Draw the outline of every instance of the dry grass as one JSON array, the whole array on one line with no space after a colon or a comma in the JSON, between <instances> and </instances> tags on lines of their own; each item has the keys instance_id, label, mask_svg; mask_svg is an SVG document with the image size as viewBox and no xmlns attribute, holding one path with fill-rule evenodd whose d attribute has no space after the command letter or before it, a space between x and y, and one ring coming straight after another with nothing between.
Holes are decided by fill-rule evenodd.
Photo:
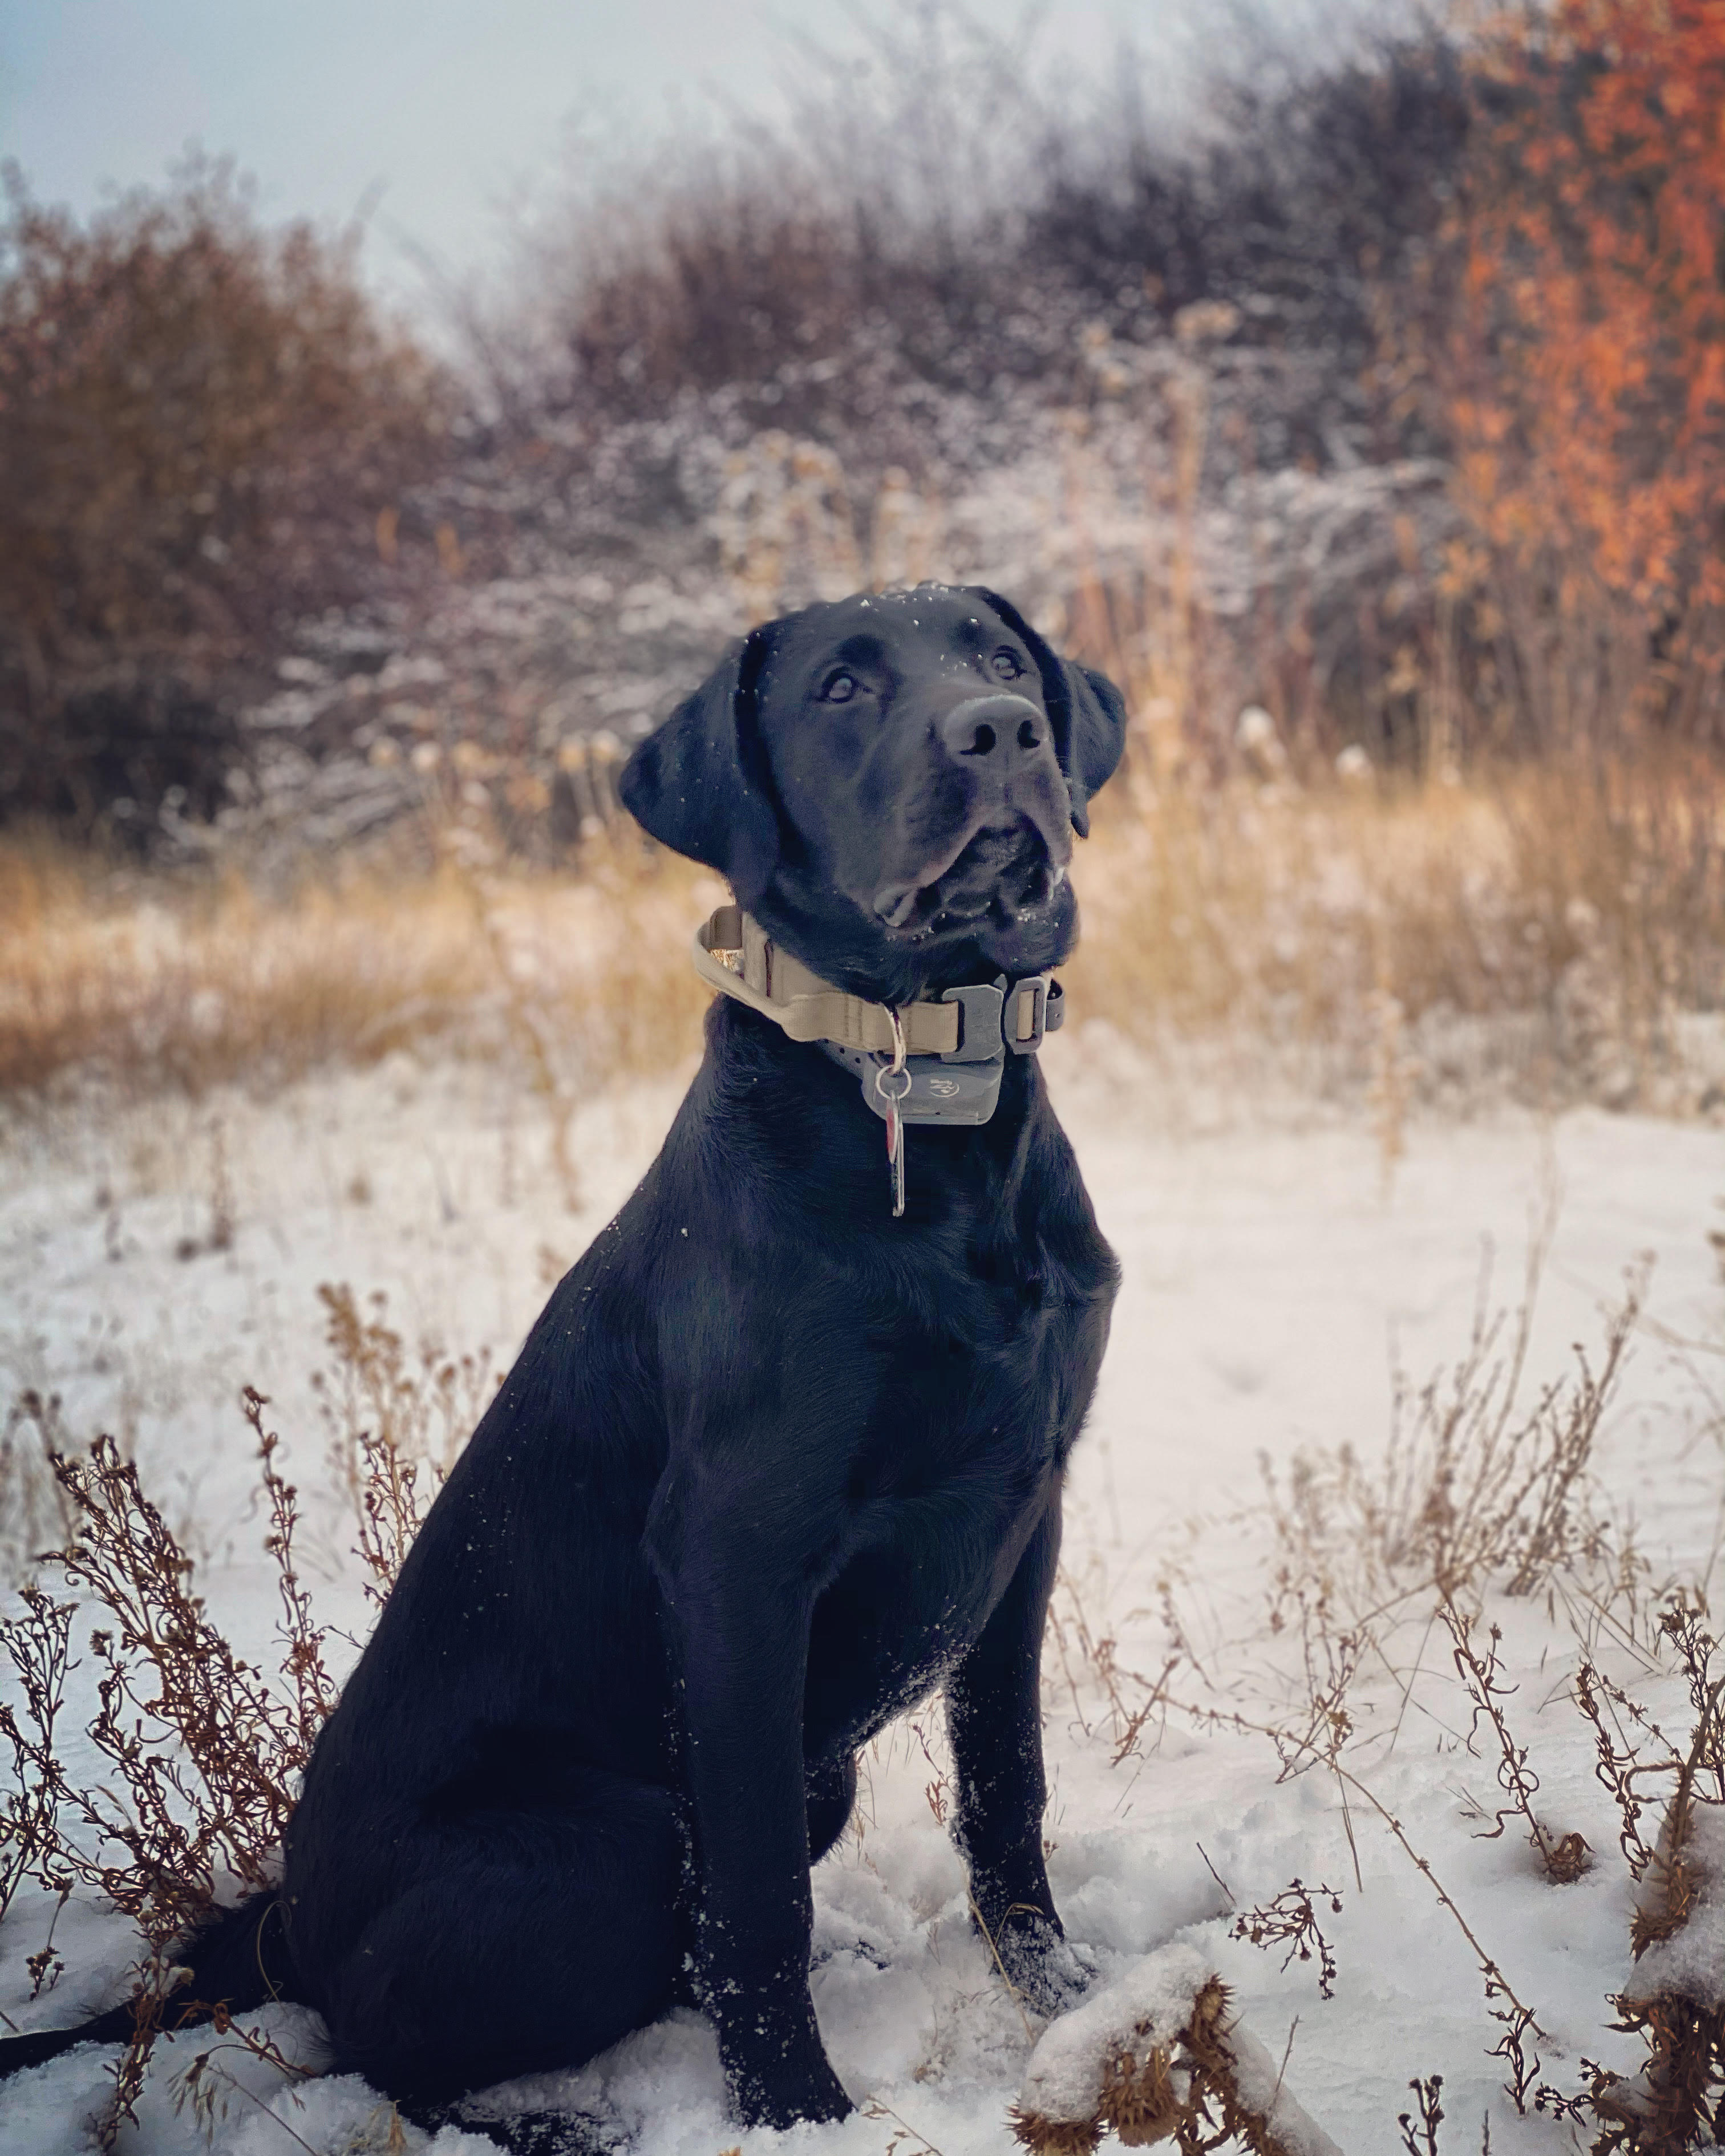
<instances>
[{"instance_id":1,"label":"dry grass","mask_svg":"<svg viewBox=\"0 0 1725 2156\"><path fill-rule=\"evenodd\" d=\"M1068 983L1078 1014L1102 1012L1147 1043L1205 1037L1230 1040L1250 1058L1281 1052L1321 1089L1369 1092L1386 1155L1393 1152L1409 1096L1468 1100L1482 1084L1508 1084L1532 1096L1694 1106L1707 1089L1685 1048L1685 1014L1718 1010L1725 988L1720 936L1725 932L1725 783L1699 763L1587 774L1555 764L1481 773L1466 783L1245 781L1126 785L1077 868L1087 931Z\"/></svg>"},{"instance_id":2,"label":"dry grass","mask_svg":"<svg viewBox=\"0 0 1725 2156\"><path fill-rule=\"evenodd\" d=\"M1582 1096L1681 1112L1715 1105L1722 1089L1697 1051L1694 1019L1725 1002L1725 777L1697 759L1586 773L1553 762L1445 783L1186 778L1150 783L1142 737L1077 866L1086 932L1068 980L1079 1022L1100 1017L1153 1057L1199 1042L1225 1050L1247 1085L1276 1071L1320 1091L1368 1101L1389 1173L1414 1101L1462 1105L1503 1088L1547 1103ZM116 876L38 840L0 848L0 1094L38 1095L78 1071L136 1092L239 1081L266 1088L322 1064L371 1062L400 1047L508 1056L562 1128L579 1093L629 1074L662 1070L694 1051L705 998L685 961L691 925L720 896L714 879L654 850L621 823L588 842L577 872L536 873L449 844L432 873L358 864L272 894L234 869L198 882Z\"/></svg>"},{"instance_id":3,"label":"dry grass","mask_svg":"<svg viewBox=\"0 0 1725 2156\"><path fill-rule=\"evenodd\" d=\"M1322 1930L1312 1897L1328 1903L1332 1914L1340 1914L1343 1905L1339 1892L1325 1884L1308 1889L1297 1876L1268 1901L1238 1915L1229 1936L1271 1952L1286 1947L1280 1966L1284 1974L1295 1960L1307 1964L1317 1956L1319 1996L1326 2001L1333 1996L1337 1968L1332 1947Z\"/></svg>"},{"instance_id":4,"label":"dry grass","mask_svg":"<svg viewBox=\"0 0 1725 2156\"><path fill-rule=\"evenodd\" d=\"M1121 683L1132 714L1127 757L1077 868L1086 931L1068 982L1079 1021L1103 1017L1142 1054L1222 1048L1248 1087L1272 1075L1368 1102L1388 1181L1415 1100L1466 1102L1504 1086L1547 1104L1580 1096L1681 1112L1725 1101L1725 1041L1716 1074L1702 1066L1693 1018L1725 1009L1725 767L1669 744L1614 763L1573 755L1461 769L1447 747L1412 767L1376 768L1357 747L1333 768L1296 713L1286 742L1262 711L1229 744L1220 676L1212 680L1191 528L1206 418L1194 361L1157 523L1125 522L1165 551L1103 569L1101 539L1125 514L1076 451L1056 537L1077 579L1047 624L1072 652ZM526 829L449 798L410 835L430 872L377 855L307 873L294 890L260 891L236 861L194 882L113 875L39 838L0 840L0 1096L39 1091L74 1070L96 1070L127 1088L273 1083L320 1064L364 1061L429 1043L509 1057L552 1110L555 1160L573 1197L562 1135L578 1092L690 1054L705 999L685 961L691 925L721 895L713 879L644 844L626 818L597 819L573 870L534 872L511 858ZM773 434L735 460L720 521L720 567L742 621L816 596L936 573L952 550L943 509L897 474L861 505L831 451ZM1458 742L1454 685L1414 669L1409 692L1432 705L1421 739Z\"/></svg>"},{"instance_id":5,"label":"dry grass","mask_svg":"<svg viewBox=\"0 0 1725 2156\"><path fill-rule=\"evenodd\" d=\"M1279 1556L1272 1592L1271 1625L1305 1624L1310 1612L1348 1625L1423 1604L1433 1594L1442 1607L1491 1586L1512 1597L1535 1596L1559 1578L1609 1601L1622 1597L1633 1612L1641 1572L1634 1549L1599 1517L1591 1457L1645 1297L1645 1268L1632 1267L1594 1354L1578 1344L1572 1373L1525 1398L1522 1384L1548 1241L1538 1239L1530 1256L1525 1296L1513 1319L1489 1312L1483 1283L1468 1348L1455 1365L1416 1389L1399 1373L1389 1443L1380 1463L1365 1463L1348 1447L1296 1452L1283 1481L1265 1466Z\"/></svg>"},{"instance_id":6,"label":"dry grass","mask_svg":"<svg viewBox=\"0 0 1725 2156\"><path fill-rule=\"evenodd\" d=\"M363 1310L350 1286L321 1285L331 1369L311 1373L328 1437L327 1457L334 1484L352 1506L358 1537L353 1551L367 1568L367 1596L381 1608L430 1504L478 1421L503 1373L492 1372L490 1351L451 1358L435 1340L423 1339L416 1356L388 1322L387 1296L374 1291Z\"/></svg>"},{"instance_id":7,"label":"dry grass","mask_svg":"<svg viewBox=\"0 0 1725 2156\"><path fill-rule=\"evenodd\" d=\"M84 1614L97 1618L86 1649L98 1667L95 1714L79 1732L96 1753L96 1779L69 1764L64 1690L84 1632L79 1599L55 1598L37 1578L24 1584L0 1624L0 1648L14 1680L13 1701L0 1706L0 1738L12 1758L0 1795L0 1917L26 1881L55 1897L55 1913L80 1889L130 1917L137 1929L131 2037L110 2069L114 2087L94 2129L103 2150L116 2147L136 2111L158 2036L207 2020L213 2036L176 2078L175 2102L207 2128L242 2087L221 2063L223 2053L245 2052L295 2081L308 2073L260 2030L236 2022L226 2005L186 1999L185 1942L214 1910L276 1879L281 1840L314 1741L337 1695L324 1658L327 1636L297 1568L298 1491L282 1476L264 1398L245 1387L243 1413L256 1444L264 1550L279 1591L274 1665L242 1660L212 1620L195 1586L195 1566L110 1436L73 1455L58 1419L38 1404L15 1420L20 1448L33 1442L63 1496L65 1546L40 1558L45 1577L81 1593ZM385 1593L424 1509L413 1476L434 1428L446 1425L443 1465L453 1455L485 1369L428 1353L416 1368L379 1317L362 1320L347 1290L326 1291L335 1378L327 1390L332 1439L346 1462L366 1563ZM43 1948L26 1959L39 1989L61 1973L50 1928Z\"/></svg>"},{"instance_id":8,"label":"dry grass","mask_svg":"<svg viewBox=\"0 0 1725 2156\"><path fill-rule=\"evenodd\" d=\"M1507 1704L1518 1688L1507 1678L1500 1654L1501 1628L1491 1624L1483 1656L1475 1643L1476 1616L1460 1609L1446 1594L1440 1604L1440 1615L1450 1637L1455 1671L1472 1711L1469 1746L1484 1725L1497 1751L1497 1777L1507 1802L1494 1812L1492 1826L1476 1829L1476 1838L1498 1839L1505 1833L1509 1817L1518 1815L1548 1880L1554 1885L1571 1885L1589 1868L1592 1851L1579 1831L1557 1832L1545 1822L1533 1807L1541 1783L1529 1760L1529 1750L1511 1727Z\"/></svg>"},{"instance_id":9,"label":"dry grass","mask_svg":"<svg viewBox=\"0 0 1725 2156\"><path fill-rule=\"evenodd\" d=\"M0 1093L39 1093L76 1070L130 1091L173 1087L194 1094L228 1081L268 1087L324 1064L374 1062L395 1050L436 1045L456 1054L507 1055L520 1066L522 1086L567 1111L577 1093L631 1071L660 1071L693 1050L705 1000L685 956L694 919L721 896L711 880L621 831L590 844L580 879L467 866L452 856L430 875L357 865L282 893L264 893L234 869L214 882L116 877L39 840L0 850Z\"/></svg>"}]
</instances>

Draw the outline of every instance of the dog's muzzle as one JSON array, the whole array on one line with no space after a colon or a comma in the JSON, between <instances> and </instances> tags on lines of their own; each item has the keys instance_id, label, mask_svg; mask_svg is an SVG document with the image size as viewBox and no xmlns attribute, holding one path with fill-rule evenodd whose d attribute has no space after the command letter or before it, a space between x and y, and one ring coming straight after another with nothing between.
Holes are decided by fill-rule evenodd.
<instances>
[{"instance_id":1,"label":"dog's muzzle","mask_svg":"<svg viewBox=\"0 0 1725 2156\"><path fill-rule=\"evenodd\" d=\"M1060 887L1071 853L1070 801L1045 713L1021 695L988 692L928 711L922 740L939 769L945 793L961 778L957 812L939 834L921 833L916 850L895 862L870 897L873 913L889 929L920 935L944 916L952 923L968 922L995 910L1017 913L1044 905Z\"/></svg>"}]
</instances>

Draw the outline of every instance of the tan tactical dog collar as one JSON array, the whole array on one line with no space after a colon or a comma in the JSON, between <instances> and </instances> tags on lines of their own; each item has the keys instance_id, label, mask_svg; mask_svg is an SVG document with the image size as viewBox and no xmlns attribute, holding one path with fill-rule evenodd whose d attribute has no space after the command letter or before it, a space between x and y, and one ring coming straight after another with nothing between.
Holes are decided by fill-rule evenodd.
<instances>
[{"instance_id":1,"label":"tan tactical dog collar","mask_svg":"<svg viewBox=\"0 0 1725 2156\"><path fill-rule=\"evenodd\" d=\"M947 989L940 1001L916 1003L896 1009L853 995L827 983L790 953L776 946L758 922L735 904L718 907L696 932L691 952L696 969L711 985L772 1019L794 1041L829 1043L855 1053L938 1058L947 1064L983 1063L1009 1052L1034 1054L1047 1031L1057 1029L1064 1015L1060 988L1050 974L1031 975L1009 988L1004 981Z\"/></svg>"},{"instance_id":2,"label":"tan tactical dog collar","mask_svg":"<svg viewBox=\"0 0 1725 2156\"><path fill-rule=\"evenodd\" d=\"M1007 1054L1033 1055L1065 1014L1061 990L1050 973L949 988L937 1002L920 1001L898 1009L858 997L832 986L773 942L757 921L735 904L717 908L696 932L691 952L696 972L716 989L772 1019L792 1040L814 1044L858 1079L866 1105L885 1122L894 1217L905 1213L905 1126L923 1122L976 1127L989 1121L997 1105Z\"/></svg>"}]
</instances>

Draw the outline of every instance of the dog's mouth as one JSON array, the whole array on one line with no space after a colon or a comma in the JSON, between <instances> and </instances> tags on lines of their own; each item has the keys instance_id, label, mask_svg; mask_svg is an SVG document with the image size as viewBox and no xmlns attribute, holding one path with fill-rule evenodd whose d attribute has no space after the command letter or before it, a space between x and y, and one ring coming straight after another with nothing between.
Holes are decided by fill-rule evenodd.
<instances>
[{"instance_id":1,"label":"dog's mouth","mask_svg":"<svg viewBox=\"0 0 1725 2156\"><path fill-rule=\"evenodd\" d=\"M987 922L1003 929L1046 906L1065 881L1065 868L1054 861L1042 833L1030 819L1021 818L1008 827L986 827L973 834L953 859L929 882L889 884L877 891L873 901L875 914L888 928L906 937L924 937Z\"/></svg>"}]
</instances>

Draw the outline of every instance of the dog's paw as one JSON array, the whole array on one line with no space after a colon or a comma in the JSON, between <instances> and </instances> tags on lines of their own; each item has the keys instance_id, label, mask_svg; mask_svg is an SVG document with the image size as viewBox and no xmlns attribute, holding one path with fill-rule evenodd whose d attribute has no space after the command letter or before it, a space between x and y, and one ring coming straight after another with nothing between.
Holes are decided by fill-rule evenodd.
<instances>
[{"instance_id":1,"label":"dog's paw","mask_svg":"<svg viewBox=\"0 0 1725 2156\"><path fill-rule=\"evenodd\" d=\"M732 2076L737 2107L745 2125L784 2129L801 2123L836 2123L850 2116L855 2107L824 2056L766 2075L746 2072Z\"/></svg>"},{"instance_id":2,"label":"dog's paw","mask_svg":"<svg viewBox=\"0 0 1725 2156\"><path fill-rule=\"evenodd\" d=\"M850 1955L879 1970L886 1970L892 1958L891 1945L886 1938L836 1917L817 1912L812 1939L809 1967L813 1974L841 1955Z\"/></svg>"},{"instance_id":3,"label":"dog's paw","mask_svg":"<svg viewBox=\"0 0 1725 2156\"><path fill-rule=\"evenodd\" d=\"M1045 2020L1053 2020L1077 2005L1096 1976L1098 1964L1093 1950L1070 1941L1044 1917L1009 1923L997 1943L1002 1968L1013 1990L1029 2010Z\"/></svg>"},{"instance_id":4,"label":"dog's paw","mask_svg":"<svg viewBox=\"0 0 1725 2156\"><path fill-rule=\"evenodd\" d=\"M536 2112L489 2119L461 2121L470 2132L487 2135L509 2156L614 2156L620 2144L614 2133L608 2133L600 2122L585 2114Z\"/></svg>"}]
</instances>

